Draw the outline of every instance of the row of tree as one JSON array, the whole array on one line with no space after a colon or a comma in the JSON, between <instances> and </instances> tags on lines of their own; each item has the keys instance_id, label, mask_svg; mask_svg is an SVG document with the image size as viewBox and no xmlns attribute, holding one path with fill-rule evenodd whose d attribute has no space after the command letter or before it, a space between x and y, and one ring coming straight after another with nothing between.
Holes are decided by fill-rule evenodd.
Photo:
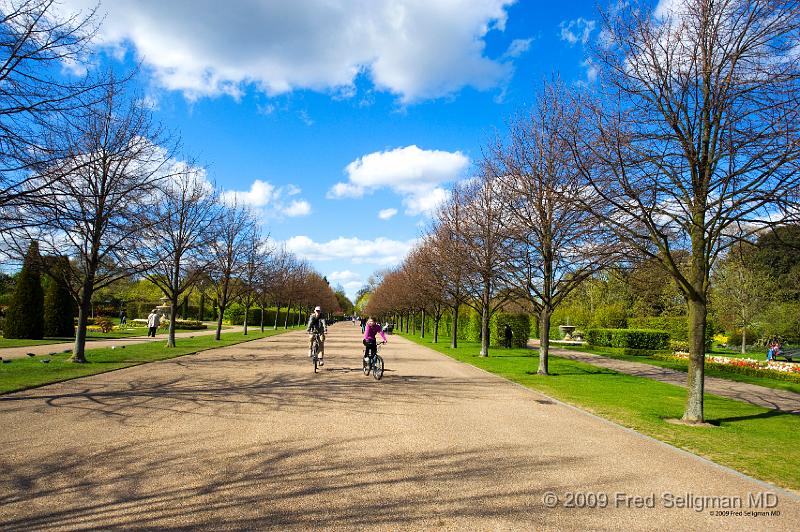
<instances>
[{"instance_id":1,"label":"row of tree","mask_svg":"<svg viewBox=\"0 0 800 532\"><path fill-rule=\"evenodd\" d=\"M619 267L647 261L658 265L673 282L687 304L690 357L685 421L703 421L704 358L711 277L715 262L736 244L798 221L800 187L800 53L800 5L793 1L759 0L677 0L654 12L651 6L634 2L619 4L602 14L603 30L590 60L599 77L594 87L567 87L557 79L544 84L532 109L511 121L507 132L485 147L483 159L470 180L456 185L421 243L399 270L388 274L369 300L368 311L380 314L401 309L427 310L436 322L443 308L452 308L454 348L459 306L471 305L482 315L482 355L488 355L489 316L509 298L524 298L538 317L541 347L538 372L547 375L551 315L582 283L613 265Z\"/></svg>"},{"instance_id":2,"label":"row of tree","mask_svg":"<svg viewBox=\"0 0 800 532\"><path fill-rule=\"evenodd\" d=\"M12 259L22 257L34 241L44 257L67 257L63 260L40 260L39 269L58 264L46 272L69 291L78 308L73 361L85 361L86 329L94 293L122 279L145 276L161 290L172 306L168 345L175 346L175 320L179 298L205 277L216 292L219 309L216 336L219 340L223 314L231 301L239 298L247 309L267 299L278 305L289 286L307 287L305 299L292 300L290 304L325 304L330 311L338 308L335 293L321 277L289 254L271 248L252 211L221 194L206 177L205 168L178 158L178 146L173 136L155 122L145 100L130 92L130 74L122 77L111 71L89 74L77 80L63 69L65 63L81 65L94 28L94 15L64 19L56 16L52 0L30 0L4 3L0 25L0 219L4 252Z\"/></svg>"}]
</instances>

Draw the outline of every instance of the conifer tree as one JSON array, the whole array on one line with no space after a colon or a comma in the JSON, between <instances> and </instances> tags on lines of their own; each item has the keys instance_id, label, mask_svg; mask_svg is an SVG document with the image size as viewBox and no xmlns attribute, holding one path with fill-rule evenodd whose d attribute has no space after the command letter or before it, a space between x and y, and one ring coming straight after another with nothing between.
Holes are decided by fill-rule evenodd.
<instances>
[{"instance_id":1,"label":"conifer tree","mask_svg":"<svg viewBox=\"0 0 800 532\"><path fill-rule=\"evenodd\" d=\"M13 297L7 313L4 335L5 338L30 339L42 339L44 326L43 308L44 296L41 281L41 273L39 249L38 242L32 241L24 260L22 269L18 277Z\"/></svg>"},{"instance_id":2,"label":"conifer tree","mask_svg":"<svg viewBox=\"0 0 800 532\"><path fill-rule=\"evenodd\" d=\"M74 320L76 313L76 307L75 302L68 289L63 278L66 268L67 257L57 257L52 267L51 274L48 278L44 299L44 337L73 337L75 333Z\"/></svg>"}]
</instances>

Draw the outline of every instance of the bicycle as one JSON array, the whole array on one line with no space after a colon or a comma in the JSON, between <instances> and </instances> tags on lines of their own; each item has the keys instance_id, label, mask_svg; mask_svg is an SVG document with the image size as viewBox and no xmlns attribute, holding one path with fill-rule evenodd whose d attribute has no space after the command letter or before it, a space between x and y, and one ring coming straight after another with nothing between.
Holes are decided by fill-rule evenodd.
<instances>
[{"instance_id":1,"label":"bicycle","mask_svg":"<svg viewBox=\"0 0 800 532\"><path fill-rule=\"evenodd\" d=\"M368 347L365 347L363 361L363 371L365 376L369 375L370 371L372 371L373 377L377 380L381 380L384 370L384 362L382 357L378 354L382 346L385 342L376 345L375 355L371 356L368 355Z\"/></svg>"},{"instance_id":2,"label":"bicycle","mask_svg":"<svg viewBox=\"0 0 800 532\"><path fill-rule=\"evenodd\" d=\"M320 361L318 355L320 348L320 337L319 333L314 332L312 338L310 350L311 358L314 368L314 372L317 373L318 367Z\"/></svg>"}]
</instances>

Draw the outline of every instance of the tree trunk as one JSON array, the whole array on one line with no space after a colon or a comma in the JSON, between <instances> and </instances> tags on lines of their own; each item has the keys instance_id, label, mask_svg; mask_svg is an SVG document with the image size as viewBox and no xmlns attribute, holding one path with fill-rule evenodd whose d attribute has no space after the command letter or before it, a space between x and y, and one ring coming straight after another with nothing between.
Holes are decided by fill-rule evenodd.
<instances>
[{"instance_id":1,"label":"tree trunk","mask_svg":"<svg viewBox=\"0 0 800 532\"><path fill-rule=\"evenodd\" d=\"M205 294L201 292L199 306L199 314L198 321L204 321Z\"/></svg>"},{"instance_id":2,"label":"tree trunk","mask_svg":"<svg viewBox=\"0 0 800 532\"><path fill-rule=\"evenodd\" d=\"M437 315L434 319L434 334L433 343L438 343L439 331L440 316Z\"/></svg>"},{"instance_id":3,"label":"tree trunk","mask_svg":"<svg viewBox=\"0 0 800 532\"><path fill-rule=\"evenodd\" d=\"M264 331L264 309L263 305L260 309L261 313L260 314L260 327L262 334Z\"/></svg>"},{"instance_id":4,"label":"tree trunk","mask_svg":"<svg viewBox=\"0 0 800 532\"><path fill-rule=\"evenodd\" d=\"M177 312L177 295L170 298L170 321L168 331L167 347L171 347L171 348L176 346L175 339L175 332Z\"/></svg>"},{"instance_id":5,"label":"tree trunk","mask_svg":"<svg viewBox=\"0 0 800 532\"><path fill-rule=\"evenodd\" d=\"M287 304L287 309L284 322L284 329L288 329L288 325L289 315L291 311L291 302Z\"/></svg>"},{"instance_id":6,"label":"tree trunk","mask_svg":"<svg viewBox=\"0 0 800 532\"><path fill-rule=\"evenodd\" d=\"M281 306L278 303L276 310L276 312L273 326L273 330L277 330L280 311Z\"/></svg>"},{"instance_id":7,"label":"tree trunk","mask_svg":"<svg viewBox=\"0 0 800 532\"><path fill-rule=\"evenodd\" d=\"M415 316L413 312L411 315L411 319L412 335L416 335L416 325Z\"/></svg>"},{"instance_id":8,"label":"tree trunk","mask_svg":"<svg viewBox=\"0 0 800 532\"><path fill-rule=\"evenodd\" d=\"M422 312L422 316L421 333L421 338L425 339L425 317L426 319L425 313L425 309L423 308L421 312Z\"/></svg>"},{"instance_id":9,"label":"tree trunk","mask_svg":"<svg viewBox=\"0 0 800 532\"><path fill-rule=\"evenodd\" d=\"M79 307L78 316L78 324L76 329L76 333L72 357L70 359L71 362L84 363L86 362L85 353L85 348L88 318L90 311L90 303L85 296Z\"/></svg>"},{"instance_id":10,"label":"tree trunk","mask_svg":"<svg viewBox=\"0 0 800 532\"><path fill-rule=\"evenodd\" d=\"M220 302L218 315L216 332L215 337L216 341L221 339L221 331L224 312L227 306L227 297L223 297Z\"/></svg>"},{"instance_id":11,"label":"tree trunk","mask_svg":"<svg viewBox=\"0 0 800 532\"><path fill-rule=\"evenodd\" d=\"M540 341L539 356L539 364L537 374L542 375L548 375L549 369L549 339L551 312L547 307L543 307L539 314L539 337Z\"/></svg>"},{"instance_id":12,"label":"tree trunk","mask_svg":"<svg viewBox=\"0 0 800 532\"><path fill-rule=\"evenodd\" d=\"M451 337L451 348L457 348L458 342L458 323L459 305L455 305L453 308L453 315Z\"/></svg>"},{"instance_id":13,"label":"tree trunk","mask_svg":"<svg viewBox=\"0 0 800 532\"><path fill-rule=\"evenodd\" d=\"M746 327L743 327L742 331L741 355L746 353Z\"/></svg>"},{"instance_id":14,"label":"tree trunk","mask_svg":"<svg viewBox=\"0 0 800 532\"><path fill-rule=\"evenodd\" d=\"M693 423L700 423L704 421L704 373L705 351L705 337L707 310L705 301L698 299L688 299L689 321L689 346L690 350L687 386L688 392L687 402L682 421Z\"/></svg>"},{"instance_id":15,"label":"tree trunk","mask_svg":"<svg viewBox=\"0 0 800 532\"><path fill-rule=\"evenodd\" d=\"M481 344L480 357L489 357L489 345L490 339L489 335L490 307L490 294L488 288L485 288L482 295L481 329Z\"/></svg>"},{"instance_id":16,"label":"tree trunk","mask_svg":"<svg viewBox=\"0 0 800 532\"><path fill-rule=\"evenodd\" d=\"M246 305L245 308L244 320L243 329L243 335L247 335L248 333L248 323L249 305Z\"/></svg>"}]
</instances>

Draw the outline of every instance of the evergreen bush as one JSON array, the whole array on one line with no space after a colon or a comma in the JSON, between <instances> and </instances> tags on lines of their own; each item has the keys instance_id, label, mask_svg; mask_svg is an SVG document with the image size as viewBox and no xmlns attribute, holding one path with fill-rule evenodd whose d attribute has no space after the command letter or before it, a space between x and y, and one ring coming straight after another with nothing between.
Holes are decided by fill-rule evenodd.
<instances>
[{"instance_id":1,"label":"evergreen bush","mask_svg":"<svg viewBox=\"0 0 800 532\"><path fill-rule=\"evenodd\" d=\"M64 263L68 258L59 256L53 266L52 276L46 276L46 288L44 298L44 337L72 337L75 333L74 320L77 313L76 304L62 278Z\"/></svg>"},{"instance_id":2,"label":"evergreen bush","mask_svg":"<svg viewBox=\"0 0 800 532\"><path fill-rule=\"evenodd\" d=\"M531 320L529 315L524 313L515 314L500 312L496 312L492 317L490 322L491 344L495 346L503 346L505 341L505 328L506 324L510 325L513 333L512 340L512 347L523 348L527 347L531 325Z\"/></svg>"},{"instance_id":3,"label":"evergreen bush","mask_svg":"<svg viewBox=\"0 0 800 532\"><path fill-rule=\"evenodd\" d=\"M44 293L42 285L40 269L41 260L37 241L32 241L24 259L22 270L18 276L13 297L6 314L5 328L3 332L5 338L26 339L42 339L44 335Z\"/></svg>"},{"instance_id":4,"label":"evergreen bush","mask_svg":"<svg viewBox=\"0 0 800 532\"><path fill-rule=\"evenodd\" d=\"M626 348L640 350L654 350L667 349L669 346L669 333L663 331L636 329L589 329L586 334L586 339L589 345L611 347Z\"/></svg>"}]
</instances>

